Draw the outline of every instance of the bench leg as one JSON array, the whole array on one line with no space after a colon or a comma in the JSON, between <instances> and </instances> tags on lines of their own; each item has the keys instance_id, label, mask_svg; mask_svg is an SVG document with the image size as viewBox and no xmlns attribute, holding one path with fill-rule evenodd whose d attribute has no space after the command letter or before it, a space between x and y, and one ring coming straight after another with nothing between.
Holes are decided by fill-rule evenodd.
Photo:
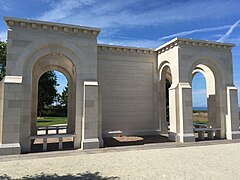
<instances>
[{"instance_id":1,"label":"bench leg","mask_svg":"<svg viewBox=\"0 0 240 180\"><path fill-rule=\"evenodd\" d=\"M47 151L47 138L43 138L43 151Z\"/></svg>"},{"instance_id":2,"label":"bench leg","mask_svg":"<svg viewBox=\"0 0 240 180\"><path fill-rule=\"evenodd\" d=\"M208 131L208 139L214 139L213 131Z\"/></svg>"},{"instance_id":3,"label":"bench leg","mask_svg":"<svg viewBox=\"0 0 240 180\"><path fill-rule=\"evenodd\" d=\"M63 138L61 137L59 137L59 148L60 150L63 149Z\"/></svg>"},{"instance_id":4,"label":"bench leg","mask_svg":"<svg viewBox=\"0 0 240 180\"><path fill-rule=\"evenodd\" d=\"M200 140L204 140L205 137L204 136L205 132L198 132L198 139Z\"/></svg>"}]
</instances>

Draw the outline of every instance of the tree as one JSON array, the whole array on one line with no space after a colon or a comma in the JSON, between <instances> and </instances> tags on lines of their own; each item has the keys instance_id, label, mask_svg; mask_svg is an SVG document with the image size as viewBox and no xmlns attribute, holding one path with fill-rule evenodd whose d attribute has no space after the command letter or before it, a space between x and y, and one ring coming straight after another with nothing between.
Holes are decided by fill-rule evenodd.
<instances>
[{"instance_id":1,"label":"tree","mask_svg":"<svg viewBox=\"0 0 240 180\"><path fill-rule=\"evenodd\" d=\"M63 106L67 107L68 103L68 86L66 86L63 90L61 95L60 96L60 101L59 99L61 106Z\"/></svg>"},{"instance_id":2,"label":"tree","mask_svg":"<svg viewBox=\"0 0 240 180\"><path fill-rule=\"evenodd\" d=\"M0 81L2 80L5 75L6 71L6 63L7 47L7 43L3 41L0 41Z\"/></svg>"},{"instance_id":3,"label":"tree","mask_svg":"<svg viewBox=\"0 0 240 180\"><path fill-rule=\"evenodd\" d=\"M39 80L38 87L38 109L39 111L43 109L48 106L52 105L54 101L57 96L57 91L56 87L58 86L57 81L57 77L54 71L47 71L49 72L44 73Z\"/></svg>"}]
</instances>

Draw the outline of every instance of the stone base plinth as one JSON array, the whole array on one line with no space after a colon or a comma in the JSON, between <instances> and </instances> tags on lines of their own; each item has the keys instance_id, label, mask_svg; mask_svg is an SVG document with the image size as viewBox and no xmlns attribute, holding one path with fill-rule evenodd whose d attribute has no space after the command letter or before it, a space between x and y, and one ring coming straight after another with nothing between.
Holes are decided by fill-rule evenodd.
<instances>
[{"instance_id":1,"label":"stone base plinth","mask_svg":"<svg viewBox=\"0 0 240 180\"><path fill-rule=\"evenodd\" d=\"M234 131L230 132L229 133L227 132L226 134L226 138L230 140L235 139L240 139L240 131Z\"/></svg>"},{"instance_id":2,"label":"stone base plinth","mask_svg":"<svg viewBox=\"0 0 240 180\"><path fill-rule=\"evenodd\" d=\"M3 155L9 155L20 154L21 152L21 147L19 143L15 143L13 144L0 144L0 156Z\"/></svg>"},{"instance_id":3,"label":"stone base plinth","mask_svg":"<svg viewBox=\"0 0 240 180\"><path fill-rule=\"evenodd\" d=\"M186 134L182 134L184 135L177 134L176 138L176 142L183 142L181 143L190 142L195 142L195 137L193 133L190 133Z\"/></svg>"},{"instance_id":4,"label":"stone base plinth","mask_svg":"<svg viewBox=\"0 0 240 180\"><path fill-rule=\"evenodd\" d=\"M169 132L169 136L168 137L170 141L172 141L176 142L176 133L172 132Z\"/></svg>"},{"instance_id":5,"label":"stone base plinth","mask_svg":"<svg viewBox=\"0 0 240 180\"><path fill-rule=\"evenodd\" d=\"M81 146L82 144L81 149L85 150L83 149L95 149L100 147L100 142L98 138L93 138L91 139L85 139L83 140Z\"/></svg>"}]
</instances>

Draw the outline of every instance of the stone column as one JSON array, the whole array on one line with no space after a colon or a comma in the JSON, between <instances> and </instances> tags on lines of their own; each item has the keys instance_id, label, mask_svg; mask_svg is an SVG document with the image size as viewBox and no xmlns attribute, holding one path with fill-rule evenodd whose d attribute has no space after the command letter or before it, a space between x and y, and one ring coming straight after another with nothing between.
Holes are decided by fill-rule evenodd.
<instances>
[{"instance_id":1,"label":"stone column","mask_svg":"<svg viewBox=\"0 0 240 180\"><path fill-rule=\"evenodd\" d=\"M177 125L178 127L177 120L177 101L178 103L177 97L178 91L177 93L177 88L176 84L173 84L169 89L169 109L170 123L169 140L174 141L176 141L177 131Z\"/></svg>"},{"instance_id":2,"label":"stone column","mask_svg":"<svg viewBox=\"0 0 240 180\"><path fill-rule=\"evenodd\" d=\"M70 134L74 134L75 132L75 114L76 98L75 85L76 84L72 82L68 82L69 86L68 84L68 103L67 116L68 120L67 125L67 133Z\"/></svg>"},{"instance_id":3,"label":"stone column","mask_svg":"<svg viewBox=\"0 0 240 180\"><path fill-rule=\"evenodd\" d=\"M192 111L192 93L191 86L187 83L179 83L176 85L172 85L170 89L169 88L169 92L170 120L170 128L169 139L178 142L193 142L195 141L195 137L193 133Z\"/></svg>"},{"instance_id":4,"label":"stone column","mask_svg":"<svg viewBox=\"0 0 240 180\"><path fill-rule=\"evenodd\" d=\"M240 137L239 124L239 120L238 103L238 93L237 88L233 87L227 87L227 107L226 124L226 138L229 139L239 139Z\"/></svg>"},{"instance_id":5,"label":"stone column","mask_svg":"<svg viewBox=\"0 0 240 180\"><path fill-rule=\"evenodd\" d=\"M74 144L74 148L76 149L81 147L82 135L82 127L83 111L82 113L83 107L82 108L83 102L83 88L81 79L77 76L76 83L75 99L75 104L73 106L75 109L74 113L75 113L74 117L75 121L75 133Z\"/></svg>"},{"instance_id":6,"label":"stone column","mask_svg":"<svg viewBox=\"0 0 240 180\"><path fill-rule=\"evenodd\" d=\"M3 98L2 107L3 113L1 127L2 131L1 134L0 155L7 154L19 154L21 150L20 149L20 131L22 112L22 96L23 98L22 89L22 77L20 76L6 76L4 80L4 89L2 89L2 100Z\"/></svg>"},{"instance_id":7,"label":"stone column","mask_svg":"<svg viewBox=\"0 0 240 180\"><path fill-rule=\"evenodd\" d=\"M1 82L0 80L0 144L2 144L2 130L3 126L2 128L3 124L3 115L4 101L4 78Z\"/></svg>"},{"instance_id":8,"label":"stone column","mask_svg":"<svg viewBox=\"0 0 240 180\"><path fill-rule=\"evenodd\" d=\"M178 106L179 118L179 131L177 137L177 141L180 142L193 142L195 141L195 137L193 133L192 111L192 90L190 85L188 84L190 83L179 83L178 87L179 89L179 102Z\"/></svg>"},{"instance_id":9,"label":"stone column","mask_svg":"<svg viewBox=\"0 0 240 180\"><path fill-rule=\"evenodd\" d=\"M100 142L102 139L100 141L98 132L99 127L98 116L98 83L95 81L85 81L84 84L84 89L83 106L83 110L82 129L82 135L81 148L84 149L99 148L100 146Z\"/></svg>"},{"instance_id":10,"label":"stone column","mask_svg":"<svg viewBox=\"0 0 240 180\"><path fill-rule=\"evenodd\" d=\"M208 126L210 126L214 128L218 127L217 126L216 121L216 96L215 94L211 95L213 94L209 94L207 99L208 109Z\"/></svg>"},{"instance_id":11,"label":"stone column","mask_svg":"<svg viewBox=\"0 0 240 180\"><path fill-rule=\"evenodd\" d=\"M165 134L168 133L168 124L166 120L166 80L164 77L162 80L161 78L160 85L160 99L159 103L160 109L160 123L159 127L160 125L161 134Z\"/></svg>"}]
</instances>

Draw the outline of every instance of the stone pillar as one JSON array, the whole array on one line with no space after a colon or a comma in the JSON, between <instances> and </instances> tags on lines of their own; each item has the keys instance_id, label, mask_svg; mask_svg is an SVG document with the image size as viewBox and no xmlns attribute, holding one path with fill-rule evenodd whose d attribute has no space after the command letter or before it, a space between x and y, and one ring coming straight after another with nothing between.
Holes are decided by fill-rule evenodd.
<instances>
[{"instance_id":1,"label":"stone pillar","mask_svg":"<svg viewBox=\"0 0 240 180\"><path fill-rule=\"evenodd\" d=\"M239 139L240 137L239 124L239 120L238 103L238 93L237 88L233 87L227 87L227 107L226 124L226 138L229 139Z\"/></svg>"},{"instance_id":2,"label":"stone pillar","mask_svg":"<svg viewBox=\"0 0 240 180\"><path fill-rule=\"evenodd\" d=\"M179 89L179 102L178 106L179 118L179 132L177 136L177 141L180 142L193 142L195 141L195 137L193 133L192 111L192 90L190 85L188 84L190 83L179 83L178 87Z\"/></svg>"},{"instance_id":3,"label":"stone pillar","mask_svg":"<svg viewBox=\"0 0 240 180\"><path fill-rule=\"evenodd\" d=\"M169 139L178 142L193 142L195 141L195 137L193 133L192 111L192 91L191 86L187 83L178 83L175 87L171 87L169 90L169 94L170 102L169 101L170 109L170 130Z\"/></svg>"},{"instance_id":4,"label":"stone pillar","mask_svg":"<svg viewBox=\"0 0 240 180\"><path fill-rule=\"evenodd\" d=\"M100 138L98 138L100 142L100 147L104 147L104 144L102 136L102 92L100 86L98 89L98 137Z\"/></svg>"},{"instance_id":5,"label":"stone pillar","mask_svg":"<svg viewBox=\"0 0 240 180\"><path fill-rule=\"evenodd\" d=\"M83 111L82 113L83 107L82 108L83 102L83 88L81 79L77 75L76 84L75 102L76 103L72 106L75 108L75 117L74 115L75 123L75 133L74 144L74 148L76 149L81 147L82 135L82 127Z\"/></svg>"},{"instance_id":6,"label":"stone pillar","mask_svg":"<svg viewBox=\"0 0 240 180\"><path fill-rule=\"evenodd\" d=\"M216 95L212 94L214 95L210 95L209 93L207 100L208 108L208 126L212 126L211 127L215 128L217 127L216 120Z\"/></svg>"},{"instance_id":7,"label":"stone pillar","mask_svg":"<svg viewBox=\"0 0 240 180\"><path fill-rule=\"evenodd\" d=\"M0 144L2 144L2 130L3 126L2 128L3 124L3 115L4 101L4 78L1 82L0 80Z\"/></svg>"},{"instance_id":8,"label":"stone pillar","mask_svg":"<svg viewBox=\"0 0 240 180\"><path fill-rule=\"evenodd\" d=\"M100 142L103 139L99 139L99 134L98 129L99 131L98 110L98 83L95 81L85 81L84 84L84 89L83 106L83 110L82 129L82 136L81 147L82 149L86 149L99 148L100 146Z\"/></svg>"},{"instance_id":9,"label":"stone pillar","mask_svg":"<svg viewBox=\"0 0 240 180\"><path fill-rule=\"evenodd\" d=\"M22 89L22 77L20 76L6 76L4 80L4 89L1 90L3 91L2 98L3 99L2 106L3 114L1 120L2 118L1 126L0 155L11 154L19 154L21 150L20 149L20 131L22 112L22 96L23 98Z\"/></svg>"},{"instance_id":10,"label":"stone pillar","mask_svg":"<svg viewBox=\"0 0 240 180\"><path fill-rule=\"evenodd\" d=\"M75 85L72 81L68 82L69 85L68 86L68 103L67 116L68 120L67 125L67 133L70 134L74 134L75 132L75 113L76 107L75 109L76 103L76 98L75 87L74 89Z\"/></svg>"},{"instance_id":11,"label":"stone pillar","mask_svg":"<svg viewBox=\"0 0 240 180\"><path fill-rule=\"evenodd\" d=\"M160 109L160 122L159 127L160 125L161 134L165 134L168 133L168 122L166 120L166 80L164 77L162 80L161 78L160 85L160 99L159 103Z\"/></svg>"},{"instance_id":12,"label":"stone pillar","mask_svg":"<svg viewBox=\"0 0 240 180\"><path fill-rule=\"evenodd\" d=\"M177 97L178 93L176 84L173 84L169 89L169 109L170 123L169 140L174 141L176 141L177 131L178 124L177 123Z\"/></svg>"}]
</instances>

